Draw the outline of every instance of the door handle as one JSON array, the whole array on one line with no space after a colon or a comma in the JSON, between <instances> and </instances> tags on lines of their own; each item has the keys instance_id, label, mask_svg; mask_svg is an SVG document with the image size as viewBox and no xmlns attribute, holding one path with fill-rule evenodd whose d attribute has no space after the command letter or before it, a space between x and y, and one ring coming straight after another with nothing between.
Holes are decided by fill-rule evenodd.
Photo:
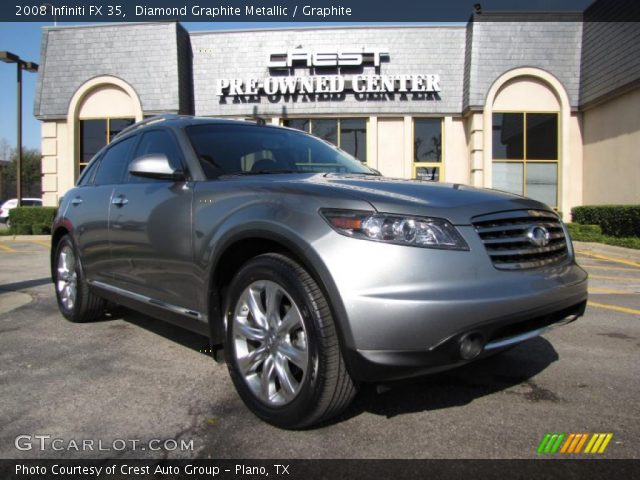
<instances>
[{"instance_id":1,"label":"door handle","mask_svg":"<svg viewBox=\"0 0 640 480\"><path fill-rule=\"evenodd\" d=\"M71 202L72 205L76 206L80 205L83 201L81 197L77 196L78 197L73 198Z\"/></svg>"},{"instance_id":2,"label":"door handle","mask_svg":"<svg viewBox=\"0 0 640 480\"><path fill-rule=\"evenodd\" d=\"M128 199L123 195L118 195L112 199L111 203L116 206L121 207L127 204L128 203Z\"/></svg>"}]
</instances>

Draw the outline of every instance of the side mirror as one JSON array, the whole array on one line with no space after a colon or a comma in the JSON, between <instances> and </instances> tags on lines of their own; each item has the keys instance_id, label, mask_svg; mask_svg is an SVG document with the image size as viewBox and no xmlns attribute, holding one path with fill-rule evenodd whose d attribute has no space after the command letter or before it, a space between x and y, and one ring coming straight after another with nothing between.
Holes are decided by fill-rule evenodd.
<instances>
[{"instance_id":1,"label":"side mirror","mask_svg":"<svg viewBox=\"0 0 640 480\"><path fill-rule=\"evenodd\" d=\"M132 175L149 178L180 181L185 179L185 175L183 171L174 169L170 164L166 154L157 153L137 157L129 164L129 173Z\"/></svg>"}]
</instances>

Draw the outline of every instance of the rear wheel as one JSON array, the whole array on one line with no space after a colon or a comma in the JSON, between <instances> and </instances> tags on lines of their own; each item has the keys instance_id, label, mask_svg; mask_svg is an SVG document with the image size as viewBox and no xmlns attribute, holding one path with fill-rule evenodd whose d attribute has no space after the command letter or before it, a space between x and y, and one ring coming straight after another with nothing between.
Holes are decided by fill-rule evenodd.
<instances>
[{"instance_id":1,"label":"rear wheel","mask_svg":"<svg viewBox=\"0 0 640 480\"><path fill-rule=\"evenodd\" d=\"M275 253L257 257L246 264L234 277L229 290L226 312L226 342L225 351L231 377L243 401L257 416L274 425L284 428L303 428L327 419L339 413L349 404L356 392L355 386L346 369L339 345L336 330L329 306L319 286L302 267L287 257Z\"/></svg>"},{"instance_id":2,"label":"rear wheel","mask_svg":"<svg viewBox=\"0 0 640 480\"><path fill-rule=\"evenodd\" d=\"M85 322L94 320L104 315L105 301L91 292L84 276L75 246L70 236L66 234L59 242L57 246L54 267L54 281L58 306L62 314L69 320L73 322Z\"/></svg>"}]
</instances>

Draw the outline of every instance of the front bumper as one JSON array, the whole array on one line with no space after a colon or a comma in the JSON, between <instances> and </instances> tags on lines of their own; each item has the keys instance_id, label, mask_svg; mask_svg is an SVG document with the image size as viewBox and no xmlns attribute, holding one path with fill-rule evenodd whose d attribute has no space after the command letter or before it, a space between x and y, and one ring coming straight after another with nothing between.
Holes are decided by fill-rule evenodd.
<instances>
[{"instance_id":1,"label":"front bumper","mask_svg":"<svg viewBox=\"0 0 640 480\"><path fill-rule=\"evenodd\" d=\"M360 381L371 382L388 381L433 373L457 367L499 352L517 344L540 335L558 326L566 325L583 315L586 305L586 300L575 305L561 309L551 309L550 313L544 313L531 317L534 313L521 314L481 325L470 326L468 330L454 334L439 344L429 349L412 351L400 350L348 350L347 355L352 375ZM462 359L460 355L461 340L469 333L480 334L486 343L481 354L469 360Z\"/></svg>"},{"instance_id":2,"label":"front bumper","mask_svg":"<svg viewBox=\"0 0 640 480\"><path fill-rule=\"evenodd\" d=\"M587 273L571 259L550 267L516 271L502 271L495 269L472 227L458 227L470 247L470 251L448 251L391 245L333 236L325 249L322 241L315 245L336 284L344 310L343 318L339 319L347 365L353 377L361 381L382 381L402 378L440 371L470 362L460 357L460 340L467 334L480 335L484 348L480 358L542 333L548 328L577 318L584 313L587 297Z\"/></svg>"}]
</instances>

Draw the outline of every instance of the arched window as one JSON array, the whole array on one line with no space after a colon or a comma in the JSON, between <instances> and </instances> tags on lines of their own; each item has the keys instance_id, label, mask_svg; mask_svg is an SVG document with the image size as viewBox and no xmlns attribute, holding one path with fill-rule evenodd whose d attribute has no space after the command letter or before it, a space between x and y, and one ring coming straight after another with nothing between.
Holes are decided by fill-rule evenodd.
<instances>
[{"instance_id":1,"label":"arched window","mask_svg":"<svg viewBox=\"0 0 640 480\"><path fill-rule=\"evenodd\" d=\"M490 172L488 184L493 188L533 198L557 209L562 208L562 189L563 115L568 114L568 101L564 90L557 80L547 73L536 69L525 68L503 75L490 90L485 108L485 158L490 162L486 167Z\"/></svg>"},{"instance_id":2,"label":"arched window","mask_svg":"<svg viewBox=\"0 0 640 480\"><path fill-rule=\"evenodd\" d=\"M137 94L127 83L118 78L107 76L92 79L79 88L72 99L68 116L71 123L74 127L75 174L76 178L91 159L100 149L111 141L120 131L142 118L142 110Z\"/></svg>"}]
</instances>

